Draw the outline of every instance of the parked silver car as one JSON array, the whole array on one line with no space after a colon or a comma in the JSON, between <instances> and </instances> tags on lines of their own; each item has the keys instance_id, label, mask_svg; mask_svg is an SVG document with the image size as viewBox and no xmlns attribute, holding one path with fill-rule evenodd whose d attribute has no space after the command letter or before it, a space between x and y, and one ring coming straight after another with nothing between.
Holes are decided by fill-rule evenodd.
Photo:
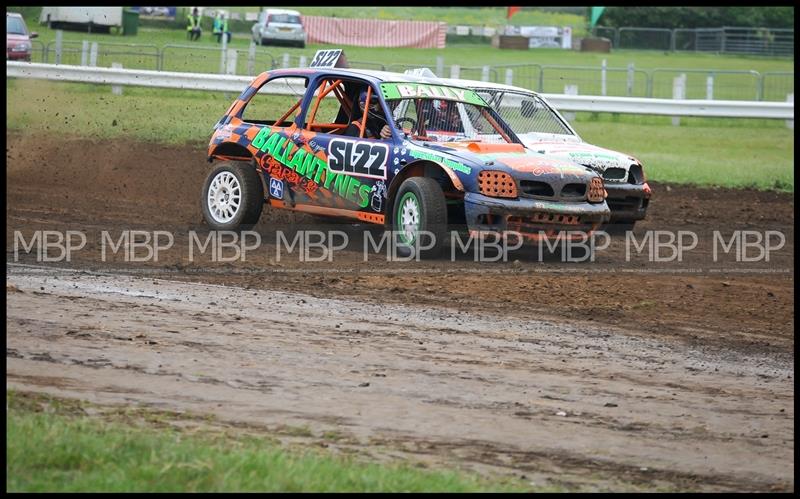
<instances>
[{"instance_id":1,"label":"parked silver car","mask_svg":"<svg viewBox=\"0 0 800 499\"><path fill-rule=\"evenodd\" d=\"M279 9L266 9L259 14L258 21L252 26L252 37L255 42L262 45L273 44L284 44L296 45L304 49L307 37L299 11Z\"/></svg>"}]
</instances>

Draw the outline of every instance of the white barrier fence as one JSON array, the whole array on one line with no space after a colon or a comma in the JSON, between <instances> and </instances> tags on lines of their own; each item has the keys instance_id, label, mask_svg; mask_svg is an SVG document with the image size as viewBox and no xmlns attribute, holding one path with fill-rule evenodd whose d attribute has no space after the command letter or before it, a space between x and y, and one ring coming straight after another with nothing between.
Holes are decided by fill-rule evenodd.
<instances>
[{"instance_id":1,"label":"white barrier fence","mask_svg":"<svg viewBox=\"0 0 800 499\"><path fill-rule=\"evenodd\" d=\"M755 118L794 120L794 102L737 101L664 99L553 94L542 94L558 111L577 111L679 116ZM126 85L193 90L220 91L240 93L254 78L243 76L138 70L60 65L7 61L7 77L45 79L51 80L114 85ZM291 89L274 88L273 93L293 93Z\"/></svg>"}]
</instances>

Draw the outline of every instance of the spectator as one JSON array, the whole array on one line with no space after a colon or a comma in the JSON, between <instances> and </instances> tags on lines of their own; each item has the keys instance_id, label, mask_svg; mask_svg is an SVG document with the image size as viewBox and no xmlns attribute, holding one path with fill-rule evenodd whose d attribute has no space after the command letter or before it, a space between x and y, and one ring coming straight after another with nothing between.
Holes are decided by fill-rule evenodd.
<instances>
[{"instance_id":1,"label":"spectator","mask_svg":"<svg viewBox=\"0 0 800 499\"><path fill-rule=\"evenodd\" d=\"M224 33L227 43L230 43L231 38L231 34L228 28L228 22L225 16L224 12L218 12L213 24L213 33L216 37L219 44Z\"/></svg>"},{"instance_id":2,"label":"spectator","mask_svg":"<svg viewBox=\"0 0 800 499\"><path fill-rule=\"evenodd\" d=\"M188 15L187 33L187 37L192 41L198 40L201 35L200 17L199 10L196 6L192 12L192 13Z\"/></svg>"}]
</instances>

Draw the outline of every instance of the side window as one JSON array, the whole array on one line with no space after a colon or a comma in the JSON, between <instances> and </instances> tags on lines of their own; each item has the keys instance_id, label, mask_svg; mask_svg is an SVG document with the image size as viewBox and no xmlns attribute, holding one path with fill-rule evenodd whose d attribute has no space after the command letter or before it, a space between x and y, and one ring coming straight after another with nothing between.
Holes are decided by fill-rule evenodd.
<instances>
[{"instance_id":1,"label":"side window","mask_svg":"<svg viewBox=\"0 0 800 499\"><path fill-rule=\"evenodd\" d=\"M250 100L243 110L242 117L243 121L251 123L282 126L291 126L296 117L300 114L302 101L308 82L307 78L293 77L279 77L271 80L264 84Z\"/></svg>"},{"instance_id":2,"label":"side window","mask_svg":"<svg viewBox=\"0 0 800 499\"><path fill-rule=\"evenodd\" d=\"M312 100L307 114L305 127L313 131L328 133L342 133L349 125L353 112L353 97L349 94L354 83L334 78L326 78L321 80L315 92L315 96Z\"/></svg>"}]
</instances>

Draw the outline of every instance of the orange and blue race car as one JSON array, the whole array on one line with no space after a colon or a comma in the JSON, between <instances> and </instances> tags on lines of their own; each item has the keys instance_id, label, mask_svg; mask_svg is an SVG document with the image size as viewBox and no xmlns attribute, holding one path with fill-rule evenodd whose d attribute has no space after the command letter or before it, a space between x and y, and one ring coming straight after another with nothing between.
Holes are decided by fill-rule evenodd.
<instances>
[{"instance_id":1,"label":"orange and blue race car","mask_svg":"<svg viewBox=\"0 0 800 499\"><path fill-rule=\"evenodd\" d=\"M414 245L424 231L435 243L425 256L440 254L449 226L465 225L471 234L511 233L528 240L556 237L560 233L589 235L611 217L602 178L591 169L568 160L555 158L527 149L512 130L474 90L445 84L436 79L395 73L328 67L271 70L256 77L217 123L208 148L208 162L216 162L205 181L201 203L205 220L212 229L233 230L255 226L264 206L379 224L399 233L402 245Z\"/></svg>"}]
</instances>

